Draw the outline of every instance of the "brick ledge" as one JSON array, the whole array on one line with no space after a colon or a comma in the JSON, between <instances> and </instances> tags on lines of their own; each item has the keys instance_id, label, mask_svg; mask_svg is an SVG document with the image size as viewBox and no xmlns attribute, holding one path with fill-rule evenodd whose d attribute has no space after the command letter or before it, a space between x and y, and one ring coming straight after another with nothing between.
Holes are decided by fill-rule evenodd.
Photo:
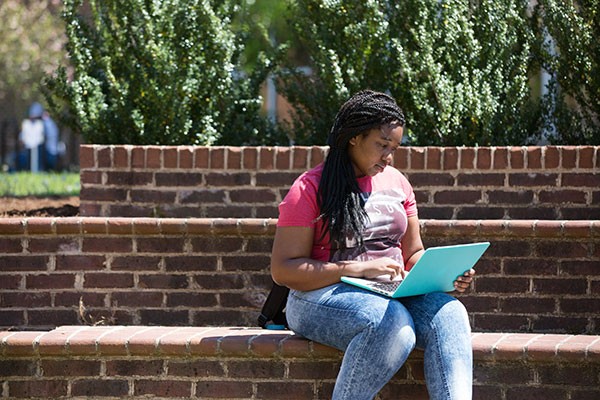
<instances>
[{"instance_id":1,"label":"brick ledge","mask_svg":"<svg viewBox=\"0 0 600 400\"><path fill-rule=\"evenodd\" d=\"M0 354L5 357L12 356L81 356L92 355L129 356L182 356L273 357L319 359L334 359L342 357L338 350L305 339L289 331L274 331L243 327L207 327L123 326L63 326L51 331L0 332ZM557 361L600 363L600 336L588 335L501 333L472 333L474 356L476 360L490 361L499 360L548 362ZM422 356L421 351L416 351L417 356Z\"/></svg>"},{"instance_id":2,"label":"brick ledge","mask_svg":"<svg viewBox=\"0 0 600 400\"><path fill-rule=\"evenodd\" d=\"M123 217L24 217L0 218L0 235L31 234L52 234L56 235L75 234L118 234L145 235L168 234L238 234L251 235L274 234L277 220L272 218L145 218ZM593 237L600 236L600 220L495 220L491 219L469 220L444 220L424 219L420 221L422 233L446 236L460 235L465 236L492 236L496 235L526 237Z\"/></svg>"}]
</instances>

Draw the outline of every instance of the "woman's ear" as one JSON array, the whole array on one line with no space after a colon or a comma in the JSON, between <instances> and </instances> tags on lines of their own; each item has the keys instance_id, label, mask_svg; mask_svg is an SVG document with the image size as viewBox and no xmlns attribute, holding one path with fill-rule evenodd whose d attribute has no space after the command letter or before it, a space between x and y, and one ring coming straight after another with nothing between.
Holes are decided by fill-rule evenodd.
<instances>
[{"instance_id":1,"label":"woman's ear","mask_svg":"<svg viewBox=\"0 0 600 400\"><path fill-rule=\"evenodd\" d=\"M360 135L356 135L358 136L355 136L350 139L348 143L353 146L355 146L357 143L357 137Z\"/></svg>"}]
</instances>

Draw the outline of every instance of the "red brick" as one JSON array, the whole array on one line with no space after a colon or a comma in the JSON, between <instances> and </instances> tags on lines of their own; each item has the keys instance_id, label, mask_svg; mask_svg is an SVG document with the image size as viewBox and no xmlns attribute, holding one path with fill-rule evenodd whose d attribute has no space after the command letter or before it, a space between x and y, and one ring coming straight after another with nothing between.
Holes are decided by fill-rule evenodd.
<instances>
[{"instance_id":1,"label":"red brick","mask_svg":"<svg viewBox=\"0 0 600 400\"><path fill-rule=\"evenodd\" d=\"M81 184L85 190L89 185L98 184L102 184L103 171L94 170L92 171L86 170L80 172L80 178Z\"/></svg>"},{"instance_id":2,"label":"red brick","mask_svg":"<svg viewBox=\"0 0 600 400\"><path fill-rule=\"evenodd\" d=\"M131 151L131 167L134 168L145 168L146 158L146 151L145 147L139 146L134 146Z\"/></svg>"},{"instance_id":3,"label":"red brick","mask_svg":"<svg viewBox=\"0 0 600 400\"><path fill-rule=\"evenodd\" d=\"M311 168L315 167L324 161L326 157L328 151L328 147L312 146L310 150L310 163L309 167Z\"/></svg>"},{"instance_id":4,"label":"red brick","mask_svg":"<svg viewBox=\"0 0 600 400\"><path fill-rule=\"evenodd\" d=\"M278 399L301 400L315 398L315 396L312 382L303 382L281 381L279 382L259 382L257 385L257 397L263 399Z\"/></svg>"},{"instance_id":5,"label":"red brick","mask_svg":"<svg viewBox=\"0 0 600 400\"><path fill-rule=\"evenodd\" d=\"M209 165L211 169L224 169L226 165L225 164L225 147L211 147L209 151L210 161Z\"/></svg>"},{"instance_id":6,"label":"red brick","mask_svg":"<svg viewBox=\"0 0 600 400\"><path fill-rule=\"evenodd\" d=\"M553 187L557 186L558 180L559 175L552 173L516 173L508 175L508 185L514 187L523 187L536 186Z\"/></svg>"},{"instance_id":7,"label":"red brick","mask_svg":"<svg viewBox=\"0 0 600 400\"><path fill-rule=\"evenodd\" d=\"M251 382L235 381L220 381L215 379L210 381L198 381L195 395L200 398L222 398L226 399L235 398L251 398L253 395L253 386Z\"/></svg>"},{"instance_id":8,"label":"red brick","mask_svg":"<svg viewBox=\"0 0 600 400\"><path fill-rule=\"evenodd\" d=\"M533 371L529 365L514 365L513 363L506 365L500 365L496 364L486 365L479 365L474 370L474 380L480 382L486 382L503 385L525 385L534 383L535 376Z\"/></svg>"},{"instance_id":9,"label":"red brick","mask_svg":"<svg viewBox=\"0 0 600 400\"><path fill-rule=\"evenodd\" d=\"M73 288L75 283L75 274L44 274L42 275L28 275L26 278L26 288L31 289L52 289L69 288Z\"/></svg>"},{"instance_id":10,"label":"red brick","mask_svg":"<svg viewBox=\"0 0 600 400\"><path fill-rule=\"evenodd\" d=\"M132 292L111 292L111 300L120 307L161 307L163 302L163 296L162 292L156 292L138 291Z\"/></svg>"},{"instance_id":11,"label":"red brick","mask_svg":"<svg viewBox=\"0 0 600 400\"><path fill-rule=\"evenodd\" d=\"M425 169L425 148L421 147L412 147L410 155L410 170L418 170Z\"/></svg>"},{"instance_id":12,"label":"red brick","mask_svg":"<svg viewBox=\"0 0 600 400\"><path fill-rule=\"evenodd\" d=\"M585 192L577 190L566 190L556 189L558 190L547 191L543 190L539 192L538 196L540 203L562 204L567 203L585 204L587 201Z\"/></svg>"},{"instance_id":13,"label":"red brick","mask_svg":"<svg viewBox=\"0 0 600 400\"><path fill-rule=\"evenodd\" d=\"M90 145L81 145L79 149L79 161L80 169L85 169L92 168L96 167L94 147Z\"/></svg>"},{"instance_id":14,"label":"red brick","mask_svg":"<svg viewBox=\"0 0 600 400\"><path fill-rule=\"evenodd\" d=\"M407 170L409 166L410 148L408 147L399 147L393 155L393 166L397 169L401 171Z\"/></svg>"},{"instance_id":15,"label":"red brick","mask_svg":"<svg viewBox=\"0 0 600 400\"><path fill-rule=\"evenodd\" d=\"M454 170L458 168L459 154L459 148L453 147L443 148L443 166L444 170Z\"/></svg>"},{"instance_id":16,"label":"red brick","mask_svg":"<svg viewBox=\"0 0 600 400\"><path fill-rule=\"evenodd\" d=\"M275 168L278 170L286 170L290 169L291 161L290 163L291 151L290 147L281 146L277 146L275 149Z\"/></svg>"},{"instance_id":17,"label":"red brick","mask_svg":"<svg viewBox=\"0 0 600 400\"><path fill-rule=\"evenodd\" d=\"M37 366L35 361L29 360L6 360L0 359L0 377L13 376L32 376L36 374Z\"/></svg>"},{"instance_id":18,"label":"red brick","mask_svg":"<svg viewBox=\"0 0 600 400\"><path fill-rule=\"evenodd\" d=\"M561 294L585 294L587 289L587 279L578 279L574 278L570 279L564 278L557 279L549 278L545 279L539 278L533 278L533 289L535 293L556 295Z\"/></svg>"},{"instance_id":19,"label":"red brick","mask_svg":"<svg viewBox=\"0 0 600 400\"><path fill-rule=\"evenodd\" d=\"M186 275L172 275L161 273L162 274L142 275L140 273L138 280L138 288L159 289L163 288L172 289L181 289L188 288L189 283ZM196 293L193 294L197 295Z\"/></svg>"},{"instance_id":20,"label":"red brick","mask_svg":"<svg viewBox=\"0 0 600 400\"><path fill-rule=\"evenodd\" d=\"M160 238L139 238L136 240L138 253L183 253L183 247L185 243L181 238L168 238L164 237Z\"/></svg>"},{"instance_id":21,"label":"red brick","mask_svg":"<svg viewBox=\"0 0 600 400\"><path fill-rule=\"evenodd\" d=\"M429 146L431 147L426 147L426 169L440 170L442 166L442 151L440 147L433 147Z\"/></svg>"},{"instance_id":22,"label":"red brick","mask_svg":"<svg viewBox=\"0 0 600 400\"><path fill-rule=\"evenodd\" d=\"M526 147L527 157L527 167L530 169L542 169L543 166L542 161L542 148L537 146Z\"/></svg>"},{"instance_id":23,"label":"red brick","mask_svg":"<svg viewBox=\"0 0 600 400\"><path fill-rule=\"evenodd\" d=\"M162 147L156 146L146 146L146 168L151 169L160 169L162 166Z\"/></svg>"},{"instance_id":24,"label":"red brick","mask_svg":"<svg viewBox=\"0 0 600 400\"><path fill-rule=\"evenodd\" d=\"M59 398L67 395L67 380L47 380L37 379L39 380L11 381L8 382L8 392L12 398L30 398L34 397L43 398Z\"/></svg>"},{"instance_id":25,"label":"red brick","mask_svg":"<svg viewBox=\"0 0 600 400\"><path fill-rule=\"evenodd\" d=\"M85 202L82 197L82 199L80 199L79 208L79 215L83 216L84 217L90 217L97 216L101 214L102 207L103 206L97 203L89 203Z\"/></svg>"},{"instance_id":26,"label":"red brick","mask_svg":"<svg viewBox=\"0 0 600 400\"><path fill-rule=\"evenodd\" d=\"M241 169L242 157L242 148L238 147L227 147L226 149L227 165L227 169L235 169L237 170Z\"/></svg>"},{"instance_id":27,"label":"red brick","mask_svg":"<svg viewBox=\"0 0 600 400\"><path fill-rule=\"evenodd\" d=\"M247 147L243 149L243 169L248 170L252 170L258 167L258 147Z\"/></svg>"},{"instance_id":28,"label":"red brick","mask_svg":"<svg viewBox=\"0 0 600 400\"><path fill-rule=\"evenodd\" d=\"M459 147L458 149L460 156L460 169L475 169L475 160L476 152L477 148L467 147Z\"/></svg>"},{"instance_id":29,"label":"red brick","mask_svg":"<svg viewBox=\"0 0 600 400\"><path fill-rule=\"evenodd\" d=\"M84 273L84 288L133 288L133 275L128 273Z\"/></svg>"},{"instance_id":30,"label":"red brick","mask_svg":"<svg viewBox=\"0 0 600 400\"><path fill-rule=\"evenodd\" d=\"M122 376L128 378L132 376L151 376L155 377L163 375L163 360L144 359L140 360L106 360L106 376Z\"/></svg>"},{"instance_id":31,"label":"red brick","mask_svg":"<svg viewBox=\"0 0 600 400\"><path fill-rule=\"evenodd\" d=\"M578 148L575 146L562 146L560 150L562 154L562 167L566 169L571 169L577 167L577 160Z\"/></svg>"},{"instance_id":32,"label":"red brick","mask_svg":"<svg viewBox=\"0 0 600 400\"><path fill-rule=\"evenodd\" d=\"M166 146L168 147L163 147L162 151L163 153L163 164L164 168L177 168L178 164L177 153L177 148L172 146Z\"/></svg>"},{"instance_id":33,"label":"red brick","mask_svg":"<svg viewBox=\"0 0 600 400\"><path fill-rule=\"evenodd\" d=\"M289 370L288 375L289 379L301 380L308 379L315 379L319 380L324 379L331 379L335 380L339 371L339 367L334 363L325 363L321 360L303 362L298 360L289 364Z\"/></svg>"},{"instance_id":34,"label":"red brick","mask_svg":"<svg viewBox=\"0 0 600 400\"><path fill-rule=\"evenodd\" d=\"M600 187L600 174L592 173L563 173L562 176L561 186L588 187L595 188Z\"/></svg>"},{"instance_id":35,"label":"red brick","mask_svg":"<svg viewBox=\"0 0 600 400\"><path fill-rule=\"evenodd\" d=\"M200 173L190 172L159 172L155 174L155 178L156 186L172 187L175 186L188 186L195 187L203 185L203 180L204 174Z\"/></svg>"},{"instance_id":36,"label":"red brick","mask_svg":"<svg viewBox=\"0 0 600 400\"><path fill-rule=\"evenodd\" d=\"M48 257L42 256L30 256L18 255L10 256L0 255L0 265L2 265L2 271L43 271L47 269Z\"/></svg>"},{"instance_id":37,"label":"red brick","mask_svg":"<svg viewBox=\"0 0 600 400\"><path fill-rule=\"evenodd\" d=\"M12 253L21 253L23 249L22 247L21 240L20 238L4 238L0 237L0 253L5 253L3 254Z\"/></svg>"},{"instance_id":38,"label":"red brick","mask_svg":"<svg viewBox=\"0 0 600 400\"><path fill-rule=\"evenodd\" d=\"M58 235L81 234L81 219L78 217L62 217L55 220L55 224L56 234Z\"/></svg>"},{"instance_id":39,"label":"red brick","mask_svg":"<svg viewBox=\"0 0 600 400\"><path fill-rule=\"evenodd\" d=\"M105 257L100 255L97 256L93 255L70 255L58 254L56 257L56 270L73 270L77 271L82 270L102 270L106 268L105 261Z\"/></svg>"},{"instance_id":40,"label":"red brick","mask_svg":"<svg viewBox=\"0 0 600 400\"><path fill-rule=\"evenodd\" d=\"M544 169L552 169L560 167L560 152L558 147L553 146L545 147L544 162Z\"/></svg>"},{"instance_id":41,"label":"red brick","mask_svg":"<svg viewBox=\"0 0 600 400\"><path fill-rule=\"evenodd\" d=\"M16 234L21 235L25 233L25 225L23 219L19 218L12 218L4 218L0 219L0 235L7 235Z\"/></svg>"},{"instance_id":42,"label":"red brick","mask_svg":"<svg viewBox=\"0 0 600 400\"><path fill-rule=\"evenodd\" d=\"M30 308L51 307L51 300L50 293L23 291L18 292L7 292L2 294L2 300L1 304L3 308Z\"/></svg>"},{"instance_id":43,"label":"red brick","mask_svg":"<svg viewBox=\"0 0 600 400\"><path fill-rule=\"evenodd\" d=\"M529 291L529 279L525 278L486 277L485 277L477 277L476 287L477 293L525 293Z\"/></svg>"},{"instance_id":44,"label":"red brick","mask_svg":"<svg viewBox=\"0 0 600 400\"><path fill-rule=\"evenodd\" d=\"M508 168L509 164L508 163L508 154L509 156L508 148L500 147L502 148L495 148L493 152L493 168L496 169L504 169Z\"/></svg>"},{"instance_id":45,"label":"red brick","mask_svg":"<svg viewBox=\"0 0 600 400\"><path fill-rule=\"evenodd\" d=\"M41 217L35 217L27 219L26 226L26 230L28 234L54 234L53 223L52 225L53 220L51 218Z\"/></svg>"},{"instance_id":46,"label":"red brick","mask_svg":"<svg viewBox=\"0 0 600 400\"><path fill-rule=\"evenodd\" d=\"M32 253L68 253L75 252L79 251L79 244L77 238L54 238L42 239L32 238L29 242L28 250Z\"/></svg>"},{"instance_id":47,"label":"red brick","mask_svg":"<svg viewBox=\"0 0 600 400\"><path fill-rule=\"evenodd\" d=\"M259 149L260 161L260 169L266 170L270 170L274 169L275 148L271 147L262 147Z\"/></svg>"},{"instance_id":48,"label":"red brick","mask_svg":"<svg viewBox=\"0 0 600 400\"><path fill-rule=\"evenodd\" d=\"M118 169L125 169L130 168L129 146L115 146L113 152L113 160L112 167Z\"/></svg>"},{"instance_id":49,"label":"red brick","mask_svg":"<svg viewBox=\"0 0 600 400\"><path fill-rule=\"evenodd\" d=\"M157 325L178 326L189 325L188 310L180 311L160 309L144 309L139 312L140 318L140 323L143 325ZM147 350L141 350L141 354L147 353Z\"/></svg>"},{"instance_id":50,"label":"red brick","mask_svg":"<svg viewBox=\"0 0 600 400\"><path fill-rule=\"evenodd\" d=\"M112 147L106 146L97 146L96 150L97 162L97 167L100 168L110 168L112 165Z\"/></svg>"},{"instance_id":51,"label":"red brick","mask_svg":"<svg viewBox=\"0 0 600 400\"><path fill-rule=\"evenodd\" d=\"M434 194L434 202L437 204L472 204L477 202L481 200L482 193L479 191L457 190L456 191L452 190L453 191L439 191Z\"/></svg>"},{"instance_id":52,"label":"red brick","mask_svg":"<svg viewBox=\"0 0 600 400\"><path fill-rule=\"evenodd\" d=\"M578 166L579 168L590 169L594 169L594 154L596 151L596 147L592 146L579 146L578 149L579 157Z\"/></svg>"},{"instance_id":53,"label":"red brick","mask_svg":"<svg viewBox=\"0 0 600 400\"><path fill-rule=\"evenodd\" d=\"M222 256L222 264L223 270L228 271L234 271L242 269L246 271L257 271L263 270L270 265L270 255L244 255L240 256Z\"/></svg>"},{"instance_id":54,"label":"red brick","mask_svg":"<svg viewBox=\"0 0 600 400\"><path fill-rule=\"evenodd\" d=\"M128 397L129 385L127 380L101 379L103 380L93 379L84 379L80 380L72 380L71 395L76 396L85 396L89 397L100 396L123 397Z\"/></svg>"},{"instance_id":55,"label":"red brick","mask_svg":"<svg viewBox=\"0 0 600 400\"><path fill-rule=\"evenodd\" d=\"M536 400L543 399L562 400L566 400L568 395L567 390L559 387L547 387L525 386L521 386L517 387L509 387L506 392L506 398L513 400Z\"/></svg>"},{"instance_id":56,"label":"red brick","mask_svg":"<svg viewBox=\"0 0 600 400\"><path fill-rule=\"evenodd\" d=\"M2 274L0 281L0 289L10 290L14 290L21 289L24 280L24 276L20 275L10 275Z\"/></svg>"},{"instance_id":57,"label":"red brick","mask_svg":"<svg viewBox=\"0 0 600 400\"><path fill-rule=\"evenodd\" d=\"M456 178L458 186L488 186L501 187L505 186L505 174L501 173L459 173Z\"/></svg>"},{"instance_id":58,"label":"red brick","mask_svg":"<svg viewBox=\"0 0 600 400\"><path fill-rule=\"evenodd\" d=\"M297 170L308 170L308 159L309 151L307 147L302 147L296 146L292 148L292 163L291 168Z\"/></svg>"},{"instance_id":59,"label":"red brick","mask_svg":"<svg viewBox=\"0 0 600 400\"><path fill-rule=\"evenodd\" d=\"M45 377L64 376L71 377L75 376L79 377L84 376L96 376L100 374L101 365L100 361L77 360L69 359L67 363L63 360L55 360L41 359L41 368L42 372Z\"/></svg>"},{"instance_id":60,"label":"red brick","mask_svg":"<svg viewBox=\"0 0 600 400\"><path fill-rule=\"evenodd\" d=\"M194 152L192 147L188 146L179 146L178 149L179 169L192 169L194 166Z\"/></svg>"},{"instance_id":61,"label":"red brick","mask_svg":"<svg viewBox=\"0 0 600 400\"><path fill-rule=\"evenodd\" d=\"M476 158L477 162L476 165L477 169L490 169L492 164L492 150L489 148L477 148L476 151Z\"/></svg>"},{"instance_id":62,"label":"red brick","mask_svg":"<svg viewBox=\"0 0 600 400\"><path fill-rule=\"evenodd\" d=\"M153 380L134 380L134 395L139 396L149 395L163 397L174 397L189 398L191 395L191 389L192 383L188 381L175 381Z\"/></svg>"},{"instance_id":63,"label":"red brick","mask_svg":"<svg viewBox=\"0 0 600 400\"><path fill-rule=\"evenodd\" d=\"M84 252L89 253L128 253L132 252L133 246L132 239L120 237L108 237L102 238L84 237L82 247Z\"/></svg>"},{"instance_id":64,"label":"red brick","mask_svg":"<svg viewBox=\"0 0 600 400\"><path fill-rule=\"evenodd\" d=\"M74 292L68 291L66 292L59 292L55 294L55 306L60 307L76 307L81 300L86 307L103 307L106 303L106 293L96 293L87 291L83 292Z\"/></svg>"},{"instance_id":65,"label":"red brick","mask_svg":"<svg viewBox=\"0 0 600 400\"><path fill-rule=\"evenodd\" d=\"M511 169L523 169L525 166L525 156L524 149L520 147L511 147L510 150L509 154L510 160L510 165Z\"/></svg>"},{"instance_id":66,"label":"red brick","mask_svg":"<svg viewBox=\"0 0 600 400\"><path fill-rule=\"evenodd\" d=\"M225 370L223 364L217 360L206 360L200 359L198 360L192 360L181 362L182 361L172 360L168 361L168 375L175 376L179 376L197 378L208 378L221 376L225 376Z\"/></svg>"},{"instance_id":67,"label":"red brick","mask_svg":"<svg viewBox=\"0 0 600 400\"><path fill-rule=\"evenodd\" d=\"M55 309L28 310L28 326L37 326L54 327L62 325L75 325L79 323L76 308L65 309L67 310Z\"/></svg>"},{"instance_id":68,"label":"red brick","mask_svg":"<svg viewBox=\"0 0 600 400\"><path fill-rule=\"evenodd\" d=\"M137 256L126 256L122 257L118 256L113 258L111 264L111 270L116 271L156 271L159 269L160 257L150 256Z\"/></svg>"}]
</instances>

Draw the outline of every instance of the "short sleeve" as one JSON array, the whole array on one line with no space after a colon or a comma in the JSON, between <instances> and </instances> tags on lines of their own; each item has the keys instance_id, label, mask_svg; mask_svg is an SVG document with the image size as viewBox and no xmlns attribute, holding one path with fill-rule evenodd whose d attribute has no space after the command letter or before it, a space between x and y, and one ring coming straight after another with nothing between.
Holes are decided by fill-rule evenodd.
<instances>
[{"instance_id":1,"label":"short sleeve","mask_svg":"<svg viewBox=\"0 0 600 400\"><path fill-rule=\"evenodd\" d=\"M408 218L410 217L418 215L418 212L416 200L413 188L412 186L404 174L400 173L400 182L402 189L406 195L406 199L404 203L404 207Z\"/></svg>"},{"instance_id":2,"label":"short sleeve","mask_svg":"<svg viewBox=\"0 0 600 400\"><path fill-rule=\"evenodd\" d=\"M315 227L315 221L319 214L317 200L318 181L317 183L310 174L305 173L296 180L279 206L279 217L277 226L290 226Z\"/></svg>"}]
</instances>

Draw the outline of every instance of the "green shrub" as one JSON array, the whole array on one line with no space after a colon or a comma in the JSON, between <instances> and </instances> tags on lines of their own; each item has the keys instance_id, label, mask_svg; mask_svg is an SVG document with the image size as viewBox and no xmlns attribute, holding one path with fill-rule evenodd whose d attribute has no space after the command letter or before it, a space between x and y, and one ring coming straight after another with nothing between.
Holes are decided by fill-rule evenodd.
<instances>
[{"instance_id":1,"label":"green shrub","mask_svg":"<svg viewBox=\"0 0 600 400\"><path fill-rule=\"evenodd\" d=\"M576 2L561 0L540 0L536 9L536 15L540 22L540 54L544 68L551 73L548 94L544 99L546 128L552 134L549 138L553 143L574 144L600 144L600 41L600 0L581 0Z\"/></svg>"},{"instance_id":2,"label":"green shrub","mask_svg":"<svg viewBox=\"0 0 600 400\"><path fill-rule=\"evenodd\" d=\"M534 37L525 1L513 0L473 2L466 0L407 0L395 2L384 0L361 0L329 1L295 0L291 9L291 25L308 51L312 61L313 74L308 76L288 66L279 73L281 80L280 89L294 106L295 116L291 124L297 143L323 143L339 105L354 92L366 88L388 92L396 98L407 116L407 132L411 143L423 145L495 145L534 142L540 133L540 109L532 95L528 82L532 64L531 49Z\"/></svg>"},{"instance_id":3,"label":"green shrub","mask_svg":"<svg viewBox=\"0 0 600 400\"><path fill-rule=\"evenodd\" d=\"M262 52L252 71L243 71L240 61L243 49L244 24L234 24L234 19L243 11L240 0L166 0L162 1L132 0L89 0L90 17L81 16L83 0L65 0L63 16L67 27L68 49L73 68L71 80L65 67L45 80L45 92L50 108L64 116L63 121L82 135L87 142L103 144L161 144L165 145L226 143L231 144L250 144L274 141L276 132L260 111L262 101L258 89L274 63Z\"/></svg>"}]
</instances>

